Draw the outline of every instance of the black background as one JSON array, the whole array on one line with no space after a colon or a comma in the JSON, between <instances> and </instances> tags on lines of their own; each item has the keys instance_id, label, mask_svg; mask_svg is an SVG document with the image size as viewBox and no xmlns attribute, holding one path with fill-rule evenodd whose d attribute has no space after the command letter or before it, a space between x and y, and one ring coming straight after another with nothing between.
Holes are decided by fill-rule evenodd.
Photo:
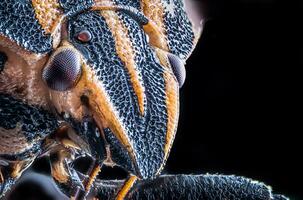
<instances>
[{"instance_id":1,"label":"black background","mask_svg":"<svg viewBox=\"0 0 303 200\"><path fill-rule=\"evenodd\" d=\"M302 11L302 4L295 4L295 1L255 0L205 0L200 2L204 20L204 30L201 38L193 54L187 62L187 80L181 91L181 109L179 127L172 151L165 169L165 173L176 173L195 174L207 173L245 176L265 183L272 186L275 193L282 193L294 200L303 199L302 192L302 140L300 136L302 132L301 122L302 114L299 110L299 97L302 90L299 86L301 78L297 68L303 63L302 50L302 44L298 36L303 36L296 29L303 25L297 21L300 19L298 11ZM17 192L13 192L11 199L45 199L52 199L51 197L43 196L38 185L23 184ZM33 166L40 171L45 171L48 165L46 160Z\"/></svg>"},{"instance_id":2,"label":"black background","mask_svg":"<svg viewBox=\"0 0 303 200\"><path fill-rule=\"evenodd\" d=\"M181 91L181 113L178 132L166 169L170 173L212 173L241 175L261 181L272 186L275 193L282 193L294 199L302 199L302 174L302 151L299 136L302 132L299 108L297 103L299 94L302 89L298 87L300 78L297 69L302 52L297 48L302 46L296 36L300 34L294 28L301 26L297 21L299 17L297 12L301 7L293 1L257 0L210 0L201 2L201 7L205 18L204 31L195 51L187 62L187 80Z\"/></svg>"}]
</instances>

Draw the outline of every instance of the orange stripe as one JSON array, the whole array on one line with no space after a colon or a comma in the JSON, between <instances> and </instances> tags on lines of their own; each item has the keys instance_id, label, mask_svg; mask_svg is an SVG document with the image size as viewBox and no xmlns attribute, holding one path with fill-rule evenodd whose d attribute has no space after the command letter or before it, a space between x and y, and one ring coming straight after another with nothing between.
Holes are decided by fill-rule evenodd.
<instances>
[{"instance_id":1,"label":"orange stripe","mask_svg":"<svg viewBox=\"0 0 303 200\"><path fill-rule=\"evenodd\" d=\"M167 126L166 141L164 147L164 161L158 171L157 174L159 174L162 170L167 159L172 145L174 140L177 128L178 123L179 111L179 86L176 80L170 67L166 52L160 49L155 49L158 59L159 57L160 64L165 68L164 72L164 76L166 87L166 103L168 120L167 122Z\"/></svg>"},{"instance_id":2,"label":"orange stripe","mask_svg":"<svg viewBox=\"0 0 303 200\"><path fill-rule=\"evenodd\" d=\"M157 47L168 51L168 46L166 38L166 31L164 21L164 8L162 2L162 0L142 0L141 3L141 7L145 16L151 21L146 25L144 27L145 32L149 35L151 44Z\"/></svg>"},{"instance_id":3,"label":"orange stripe","mask_svg":"<svg viewBox=\"0 0 303 200\"><path fill-rule=\"evenodd\" d=\"M66 92L62 92L51 90L50 93L50 100L52 104L56 109L58 113L69 111L68 113L76 120L81 120L86 113L85 108L81 104L80 97L85 94L89 99L89 108L92 113L93 117L99 128L110 128L113 133L130 154L131 158L135 160L134 152L133 151L132 146L125 132L126 129L123 125L120 119L117 111L110 101L110 98L105 89L102 83L95 74L89 66L83 61L82 66L82 73L79 81L77 84L77 86ZM61 48L74 48L67 42L63 42L64 46Z\"/></svg>"},{"instance_id":4,"label":"orange stripe","mask_svg":"<svg viewBox=\"0 0 303 200\"><path fill-rule=\"evenodd\" d=\"M172 76L171 72L165 71L164 77L166 82L166 103L168 118L167 126L166 143L164 148L165 156L165 161L167 158L170 150L175 137L175 134L177 129L179 113L179 86L177 82L173 76Z\"/></svg>"},{"instance_id":5,"label":"orange stripe","mask_svg":"<svg viewBox=\"0 0 303 200\"><path fill-rule=\"evenodd\" d=\"M32 4L34 8L36 16L40 24L47 34L52 34L56 28L59 23L60 23L60 19L62 18L62 11L60 10L60 6L58 2L58 0L42 0L44 1L38 0L32 0Z\"/></svg>"},{"instance_id":6,"label":"orange stripe","mask_svg":"<svg viewBox=\"0 0 303 200\"><path fill-rule=\"evenodd\" d=\"M141 77L138 75L136 67L135 56L132 46L132 43L128 35L128 31L126 27L121 23L119 17L116 12L107 10L103 11L101 11L101 15L105 18L106 22L112 33L115 41L116 52L124 64L130 75L130 79L132 83L134 90L135 93L138 99L139 108L142 115L144 115L144 109L145 95L144 88L142 84Z\"/></svg>"},{"instance_id":7,"label":"orange stripe","mask_svg":"<svg viewBox=\"0 0 303 200\"><path fill-rule=\"evenodd\" d=\"M87 94L90 101L90 105L96 122L99 128L104 128L109 127L121 143L128 151L131 155L134 160L135 158L133 151L132 146L129 141L129 138L126 136L125 129L118 116L118 113L110 101L110 99L105 89L102 84L103 83L97 84L96 83L100 82L98 79L88 66L85 66L82 72L82 77L86 77L80 80L77 87L81 93L86 90L91 91Z\"/></svg>"}]
</instances>

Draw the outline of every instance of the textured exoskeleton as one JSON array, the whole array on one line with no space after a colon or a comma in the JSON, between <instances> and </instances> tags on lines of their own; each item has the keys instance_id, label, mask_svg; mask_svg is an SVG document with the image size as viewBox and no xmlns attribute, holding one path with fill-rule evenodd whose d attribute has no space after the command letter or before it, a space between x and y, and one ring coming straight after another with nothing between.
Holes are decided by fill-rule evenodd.
<instances>
[{"instance_id":1,"label":"textured exoskeleton","mask_svg":"<svg viewBox=\"0 0 303 200\"><path fill-rule=\"evenodd\" d=\"M145 184L159 184L166 179L177 184L164 183L162 187L172 187L164 194L151 192L150 198L158 199L175 191L188 189L189 193L200 191L197 195L203 196L203 192L207 187L206 180L195 177L185 176L159 177L167 159L172 145L177 127L179 110L179 89L185 81L185 71L184 64L196 44L200 31L189 18L182 0L1 0L0 5L0 163L0 196L4 194L30 164L38 157L44 155L49 156L53 179L67 196L74 198L86 198L93 187L103 191L102 184L95 180L103 165L112 166L117 165L125 169L129 174L129 178L115 187L109 198L133 198L137 195L150 196L143 189ZM84 154L93 158L92 166L84 175L72 167L75 159ZM268 192L263 199L275 198ZM101 198L104 194L100 192L94 194ZM180 187L183 182L187 184L185 188ZM139 187L142 194L135 191ZM226 178L230 183L234 180Z\"/></svg>"}]
</instances>

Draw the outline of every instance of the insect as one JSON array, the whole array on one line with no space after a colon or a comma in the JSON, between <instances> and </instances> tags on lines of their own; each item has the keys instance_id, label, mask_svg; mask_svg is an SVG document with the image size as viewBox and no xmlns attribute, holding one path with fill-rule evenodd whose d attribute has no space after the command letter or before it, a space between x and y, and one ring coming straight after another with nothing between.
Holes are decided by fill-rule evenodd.
<instances>
[{"instance_id":1,"label":"insect","mask_svg":"<svg viewBox=\"0 0 303 200\"><path fill-rule=\"evenodd\" d=\"M179 89L185 81L185 62L194 48L199 36L190 19L181 0L69 0L3 0L0 4L0 180L0 197L4 195L31 164L40 156L49 156L52 177L61 190L71 199L102 198L124 199L129 198L163 198L178 194L185 196L189 192L193 198L205 197L222 198L236 197L268 199L283 199L282 195L273 196L265 185L255 183L243 178L220 176L187 176L183 175L169 176L161 175L172 145L177 127L179 108ZM96 178L104 166L120 166L129 173L128 179L121 181L102 181ZM90 167L85 174L79 172L73 166L76 159L85 155L92 159ZM219 192L214 188L207 188L208 181L214 181L219 189L233 188L235 192ZM249 185L243 194L242 189L237 188L238 184Z\"/></svg>"}]
</instances>

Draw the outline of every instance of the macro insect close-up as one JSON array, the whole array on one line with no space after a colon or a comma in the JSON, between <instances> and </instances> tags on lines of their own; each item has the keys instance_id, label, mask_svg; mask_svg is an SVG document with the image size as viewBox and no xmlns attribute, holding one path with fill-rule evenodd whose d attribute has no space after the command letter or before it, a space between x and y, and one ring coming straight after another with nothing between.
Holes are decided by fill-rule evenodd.
<instances>
[{"instance_id":1,"label":"macro insect close-up","mask_svg":"<svg viewBox=\"0 0 303 200\"><path fill-rule=\"evenodd\" d=\"M288 198L278 194L273 194L269 186L240 176L214 175L205 174L189 175L182 174L174 175L163 173L176 134L179 115L179 91L185 80L185 62L194 50L202 31L202 25L193 12L186 8L187 1L177 0L1 0L0 6L0 199L4 198L37 159L43 158L47 159L50 167L50 176L63 194L70 199L236 199L284 200ZM100 179L100 175L106 176L106 168L122 168L128 175L120 180Z\"/></svg>"}]
</instances>

